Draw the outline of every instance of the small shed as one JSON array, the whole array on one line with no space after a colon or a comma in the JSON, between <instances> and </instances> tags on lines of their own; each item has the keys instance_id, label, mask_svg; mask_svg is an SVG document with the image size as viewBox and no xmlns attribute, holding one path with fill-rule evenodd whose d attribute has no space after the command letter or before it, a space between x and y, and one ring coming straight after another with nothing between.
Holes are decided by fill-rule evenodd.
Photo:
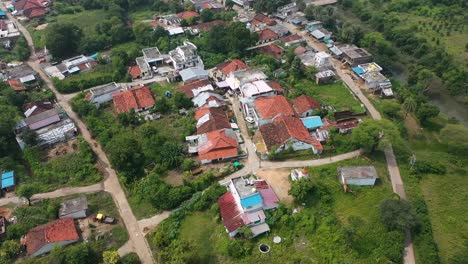
<instances>
[{"instance_id":1,"label":"small shed","mask_svg":"<svg viewBox=\"0 0 468 264\"><path fill-rule=\"evenodd\" d=\"M84 218L88 215L87 214L88 207L87 198L83 196L74 199L68 200L62 203L61 204L59 211L59 218Z\"/></svg>"},{"instance_id":2,"label":"small shed","mask_svg":"<svg viewBox=\"0 0 468 264\"><path fill-rule=\"evenodd\" d=\"M305 178L305 179L309 178L309 175L307 169L303 168L304 169L295 169L291 170L291 174L290 175L292 180L295 181Z\"/></svg>"},{"instance_id":3,"label":"small shed","mask_svg":"<svg viewBox=\"0 0 468 264\"><path fill-rule=\"evenodd\" d=\"M1 178L1 189L4 191L9 191L14 188L15 184L15 182L14 171L10 171L2 173Z\"/></svg>"},{"instance_id":4,"label":"small shed","mask_svg":"<svg viewBox=\"0 0 468 264\"><path fill-rule=\"evenodd\" d=\"M344 167L338 167L338 175L340 183L348 185L373 186L374 186L378 177L377 172L374 166L348 166Z\"/></svg>"}]
</instances>

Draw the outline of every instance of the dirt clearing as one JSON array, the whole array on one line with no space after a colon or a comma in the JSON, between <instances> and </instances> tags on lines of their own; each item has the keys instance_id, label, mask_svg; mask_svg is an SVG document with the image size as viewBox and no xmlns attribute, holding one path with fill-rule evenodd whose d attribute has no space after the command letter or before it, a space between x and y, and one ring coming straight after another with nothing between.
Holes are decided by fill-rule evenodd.
<instances>
[{"instance_id":1,"label":"dirt clearing","mask_svg":"<svg viewBox=\"0 0 468 264\"><path fill-rule=\"evenodd\" d=\"M72 153L78 150L77 138L75 138L65 142L57 144L52 148L48 150L48 154L47 155L49 160Z\"/></svg>"},{"instance_id":2,"label":"dirt clearing","mask_svg":"<svg viewBox=\"0 0 468 264\"><path fill-rule=\"evenodd\" d=\"M290 169L260 169L255 173L259 178L263 179L271 186L278 197L281 201L287 204L291 204L293 201L293 197L288 194L288 192L291 187L290 180L289 182Z\"/></svg>"}]
</instances>

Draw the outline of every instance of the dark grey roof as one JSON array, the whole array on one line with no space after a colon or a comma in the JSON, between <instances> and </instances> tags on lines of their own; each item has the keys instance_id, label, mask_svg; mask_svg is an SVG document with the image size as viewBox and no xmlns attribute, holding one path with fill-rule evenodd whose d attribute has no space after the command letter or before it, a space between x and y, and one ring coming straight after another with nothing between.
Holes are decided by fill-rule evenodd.
<instances>
[{"instance_id":1,"label":"dark grey roof","mask_svg":"<svg viewBox=\"0 0 468 264\"><path fill-rule=\"evenodd\" d=\"M84 210L88 209L87 197L83 196L70 200L68 200L62 203L61 204L59 211L59 216L62 216L70 214Z\"/></svg>"},{"instance_id":2,"label":"dark grey roof","mask_svg":"<svg viewBox=\"0 0 468 264\"><path fill-rule=\"evenodd\" d=\"M22 65L12 68L6 70L7 77L10 79L17 79L31 75L36 75L36 72L30 67L26 64L22 64Z\"/></svg>"},{"instance_id":3,"label":"dark grey roof","mask_svg":"<svg viewBox=\"0 0 468 264\"><path fill-rule=\"evenodd\" d=\"M55 109L50 109L52 110L48 110L33 116L31 116L25 119L26 124L30 125L57 115L58 115L58 111Z\"/></svg>"}]
</instances>

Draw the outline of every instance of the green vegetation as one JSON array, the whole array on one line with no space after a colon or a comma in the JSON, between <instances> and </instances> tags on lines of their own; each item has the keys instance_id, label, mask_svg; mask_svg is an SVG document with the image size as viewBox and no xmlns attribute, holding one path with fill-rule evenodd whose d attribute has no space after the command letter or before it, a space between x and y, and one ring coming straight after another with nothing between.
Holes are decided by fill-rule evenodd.
<instances>
[{"instance_id":1,"label":"green vegetation","mask_svg":"<svg viewBox=\"0 0 468 264\"><path fill-rule=\"evenodd\" d=\"M333 84L319 85L315 84L312 80L302 80L296 85L291 97L295 97L301 94L306 94L315 98L325 106L330 106L334 108L338 111L349 110L359 113L366 111L360 105L360 104L356 98L350 92L341 82L337 82Z\"/></svg>"},{"instance_id":2,"label":"green vegetation","mask_svg":"<svg viewBox=\"0 0 468 264\"><path fill-rule=\"evenodd\" d=\"M96 263L101 263L102 259L102 252L109 250L116 250L128 240L128 233L122 224L118 224L108 232L98 234L92 225L87 226L91 229L91 236L88 243L78 243L70 246L54 248L50 254L44 257L29 258L20 263ZM44 200L38 205L26 207L16 207L13 213L17 218L17 222L8 226L6 240L0 241L0 256L5 252L8 259L0 258L0 263L11 263L17 256L20 250L15 250L21 236L27 233L30 229L57 219L60 202L77 196L71 196L58 199L48 200ZM88 213L91 215L99 212L118 217L118 212L111 197L108 193L102 192L86 195L88 202ZM137 258L130 256L122 259L122 263L139 263ZM94 239L99 235L102 239Z\"/></svg>"},{"instance_id":3,"label":"green vegetation","mask_svg":"<svg viewBox=\"0 0 468 264\"><path fill-rule=\"evenodd\" d=\"M90 146L82 138L78 138L77 151L60 157L55 158L49 161L43 159L47 157L45 150L35 147L24 149L24 157L29 164L33 176L19 175L18 182L34 188L35 192L47 192L62 186L77 186L88 185L99 182L102 178L97 169L95 163L94 155Z\"/></svg>"},{"instance_id":4,"label":"green vegetation","mask_svg":"<svg viewBox=\"0 0 468 264\"><path fill-rule=\"evenodd\" d=\"M465 26L466 5L461 1L433 1L429 0L419 1L414 0L408 1L395 0L389 1L376 1L362 0L358 1L340 0L341 9L337 16L347 22L340 29L334 26L329 29L336 30L341 37L346 28L351 24L361 27L366 34L355 42L369 49L375 55L378 62L387 67L397 68L397 64L403 64L408 71L408 85L417 87L420 94L422 87L436 89L435 81L439 77L443 82L445 87L451 94L462 98L467 95L466 85L463 80L468 70L465 62L468 54L465 48L468 38L468 32ZM431 72L425 86L420 78L422 72Z\"/></svg>"},{"instance_id":5,"label":"green vegetation","mask_svg":"<svg viewBox=\"0 0 468 264\"><path fill-rule=\"evenodd\" d=\"M345 261L352 263L369 263L379 259L384 262L390 261L399 262L401 258L401 246L405 234L400 231L388 231L380 221L379 204L392 196L392 192L388 183L386 169L381 156L377 156L379 161L370 161L366 159L356 159L331 165L309 168L311 180L315 186L314 191L307 193L304 208L298 213L291 215L292 209L282 205L277 209L267 213L271 232L250 240L239 238L230 241L219 217L219 209L217 205L200 207L190 206L190 204L197 204L198 196L182 209L183 213L177 212L164 221L154 233L149 235L149 240L158 253L160 262L169 263L183 262L198 263L283 263L296 262L341 263ZM336 178L336 166L366 164L370 163L377 168L381 181L376 187L352 187L353 193L345 193ZM271 251L267 254L260 253L257 248L260 243L265 243L271 246ZM275 235L282 237L282 242L276 245L271 242ZM219 195L226 191L221 188Z\"/></svg>"}]
</instances>

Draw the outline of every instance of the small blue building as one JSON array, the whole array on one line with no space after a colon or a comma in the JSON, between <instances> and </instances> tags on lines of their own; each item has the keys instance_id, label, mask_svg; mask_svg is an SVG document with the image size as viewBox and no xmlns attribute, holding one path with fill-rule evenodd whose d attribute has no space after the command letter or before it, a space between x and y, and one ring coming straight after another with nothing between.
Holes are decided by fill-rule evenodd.
<instances>
[{"instance_id":1,"label":"small blue building","mask_svg":"<svg viewBox=\"0 0 468 264\"><path fill-rule=\"evenodd\" d=\"M2 10L0 10L0 19L6 19L7 17L6 13Z\"/></svg>"},{"instance_id":2,"label":"small blue building","mask_svg":"<svg viewBox=\"0 0 468 264\"><path fill-rule=\"evenodd\" d=\"M1 189L5 191L8 191L15 187L14 171L10 171L2 173L1 178Z\"/></svg>"},{"instance_id":3,"label":"small blue building","mask_svg":"<svg viewBox=\"0 0 468 264\"><path fill-rule=\"evenodd\" d=\"M301 120L305 127L309 130L315 130L323 126L323 123L320 116L308 116L310 117L301 118Z\"/></svg>"}]
</instances>

